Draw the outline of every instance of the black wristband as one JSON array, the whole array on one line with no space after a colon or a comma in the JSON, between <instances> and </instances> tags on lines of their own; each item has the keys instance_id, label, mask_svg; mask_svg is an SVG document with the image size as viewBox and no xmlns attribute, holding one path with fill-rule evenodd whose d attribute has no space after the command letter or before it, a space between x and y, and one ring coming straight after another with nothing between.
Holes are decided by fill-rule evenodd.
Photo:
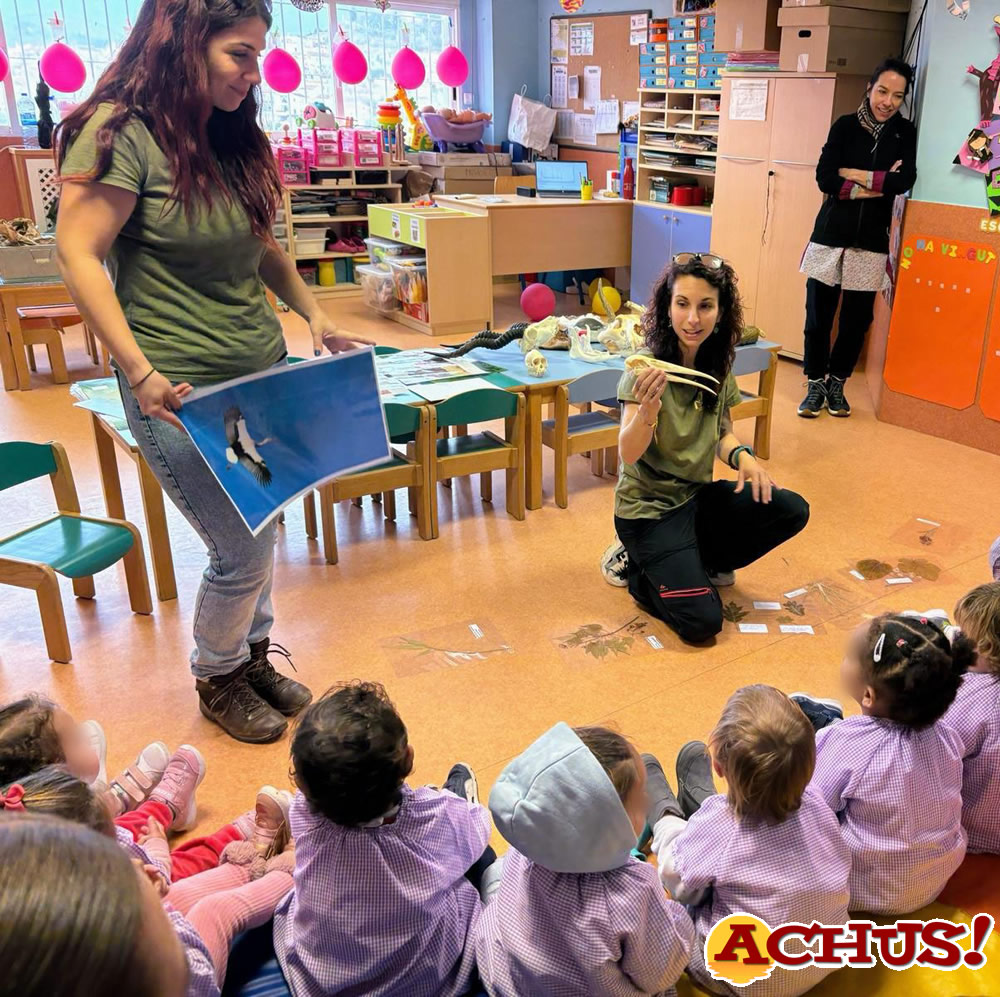
<instances>
[{"instance_id":1,"label":"black wristband","mask_svg":"<svg viewBox=\"0 0 1000 997\"><path fill-rule=\"evenodd\" d=\"M151 367L149 371L138 381L134 384L129 385L130 390L134 390L147 380L155 371L155 367Z\"/></svg>"}]
</instances>

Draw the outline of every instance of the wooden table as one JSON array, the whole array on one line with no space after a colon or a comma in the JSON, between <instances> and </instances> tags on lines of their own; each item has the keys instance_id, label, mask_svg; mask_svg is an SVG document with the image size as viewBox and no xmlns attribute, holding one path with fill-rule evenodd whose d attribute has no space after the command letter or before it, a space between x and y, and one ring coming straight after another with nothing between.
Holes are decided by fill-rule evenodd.
<instances>
[{"instance_id":1,"label":"wooden table","mask_svg":"<svg viewBox=\"0 0 1000 997\"><path fill-rule=\"evenodd\" d=\"M472 214L484 215L489 219L490 240L490 273L494 276L536 272L571 271L629 266L631 261L632 202L617 198L583 201L578 198L532 198L513 195L495 195L504 198L500 203L485 202L479 198L464 199L451 195L434 195L435 203Z\"/></svg>"},{"instance_id":2,"label":"wooden table","mask_svg":"<svg viewBox=\"0 0 1000 997\"><path fill-rule=\"evenodd\" d=\"M117 430L97 412L90 412L94 434L105 504L109 518L126 519L115 447L119 448L131 458L137 469L157 595L160 601L169 601L177 598L176 582L162 490L130 433Z\"/></svg>"},{"instance_id":3,"label":"wooden table","mask_svg":"<svg viewBox=\"0 0 1000 997\"><path fill-rule=\"evenodd\" d=\"M30 373L28 368L20 319L17 313L19 307L65 303L70 300L68 289L62 281L54 279L46 282L32 283L0 283L0 370L5 390L31 390Z\"/></svg>"}]
</instances>

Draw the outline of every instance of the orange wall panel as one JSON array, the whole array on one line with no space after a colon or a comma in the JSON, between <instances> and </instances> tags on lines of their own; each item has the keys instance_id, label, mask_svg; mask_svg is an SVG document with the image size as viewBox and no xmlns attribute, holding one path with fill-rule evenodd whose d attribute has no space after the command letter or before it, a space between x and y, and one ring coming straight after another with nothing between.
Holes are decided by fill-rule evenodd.
<instances>
[{"instance_id":1,"label":"orange wall panel","mask_svg":"<svg viewBox=\"0 0 1000 997\"><path fill-rule=\"evenodd\" d=\"M1000 308L994 308L990 326L990 331L983 371L979 404L983 413L989 418L1000 421Z\"/></svg>"}]
</instances>

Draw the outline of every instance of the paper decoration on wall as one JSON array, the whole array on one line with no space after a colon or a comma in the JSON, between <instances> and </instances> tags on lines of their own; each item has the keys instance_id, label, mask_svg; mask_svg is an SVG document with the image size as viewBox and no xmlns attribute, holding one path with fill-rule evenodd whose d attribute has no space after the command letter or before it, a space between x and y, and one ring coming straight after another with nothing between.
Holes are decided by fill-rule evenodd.
<instances>
[{"instance_id":1,"label":"paper decoration on wall","mask_svg":"<svg viewBox=\"0 0 1000 997\"><path fill-rule=\"evenodd\" d=\"M389 0L374 0L374 5L380 12L385 13L386 9L390 6Z\"/></svg>"},{"instance_id":2,"label":"paper decoration on wall","mask_svg":"<svg viewBox=\"0 0 1000 997\"><path fill-rule=\"evenodd\" d=\"M969 9L969 0L947 0L947 8L949 13L954 16L964 19L967 17Z\"/></svg>"},{"instance_id":3,"label":"paper decoration on wall","mask_svg":"<svg viewBox=\"0 0 1000 997\"><path fill-rule=\"evenodd\" d=\"M569 13L574 13L580 10L583 6L584 0L560 0L560 4L563 9Z\"/></svg>"},{"instance_id":4,"label":"paper decoration on wall","mask_svg":"<svg viewBox=\"0 0 1000 997\"><path fill-rule=\"evenodd\" d=\"M983 175L986 189L987 205L991 214L1000 214L1000 107L997 100L1000 95L1000 54L982 71L971 65L967 69L967 73L978 78L979 106L979 117L978 126L972 128L953 161L957 165L971 169ZM1000 40L1000 14L994 17L994 31ZM949 0L949 11L953 5L960 5L963 0ZM965 0L965 8L968 9L968 0Z\"/></svg>"}]
</instances>

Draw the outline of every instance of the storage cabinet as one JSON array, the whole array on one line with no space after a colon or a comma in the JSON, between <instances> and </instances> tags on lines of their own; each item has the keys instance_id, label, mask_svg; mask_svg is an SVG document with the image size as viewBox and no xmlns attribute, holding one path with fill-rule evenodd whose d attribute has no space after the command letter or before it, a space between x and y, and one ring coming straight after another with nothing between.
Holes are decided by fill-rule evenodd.
<instances>
[{"instance_id":1,"label":"storage cabinet","mask_svg":"<svg viewBox=\"0 0 1000 997\"><path fill-rule=\"evenodd\" d=\"M652 291L659 276L674 254L681 252L709 252L712 217L701 212L687 212L679 208L649 204L636 203L633 210L630 299L637 304L648 304Z\"/></svg>"},{"instance_id":2,"label":"storage cabinet","mask_svg":"<svg viewBox=\"0 0 1000 997\"><path fill-rule=\"evenodd\" d=\"M726 78L723 83L715 207L711 239L712 251L730 261L739 276L746 324L759 325L767 337L782 344L782 354L802 358L806 277L799 273L800 260L824 196L815 183L815 168L833 120L845 113L854 113L867 84L865 77L819 74L791 77L755 74L754 79L768 79L769 89L765 121L729 120L729 108L735 79Z\"/></svg>"}]
</instances>

